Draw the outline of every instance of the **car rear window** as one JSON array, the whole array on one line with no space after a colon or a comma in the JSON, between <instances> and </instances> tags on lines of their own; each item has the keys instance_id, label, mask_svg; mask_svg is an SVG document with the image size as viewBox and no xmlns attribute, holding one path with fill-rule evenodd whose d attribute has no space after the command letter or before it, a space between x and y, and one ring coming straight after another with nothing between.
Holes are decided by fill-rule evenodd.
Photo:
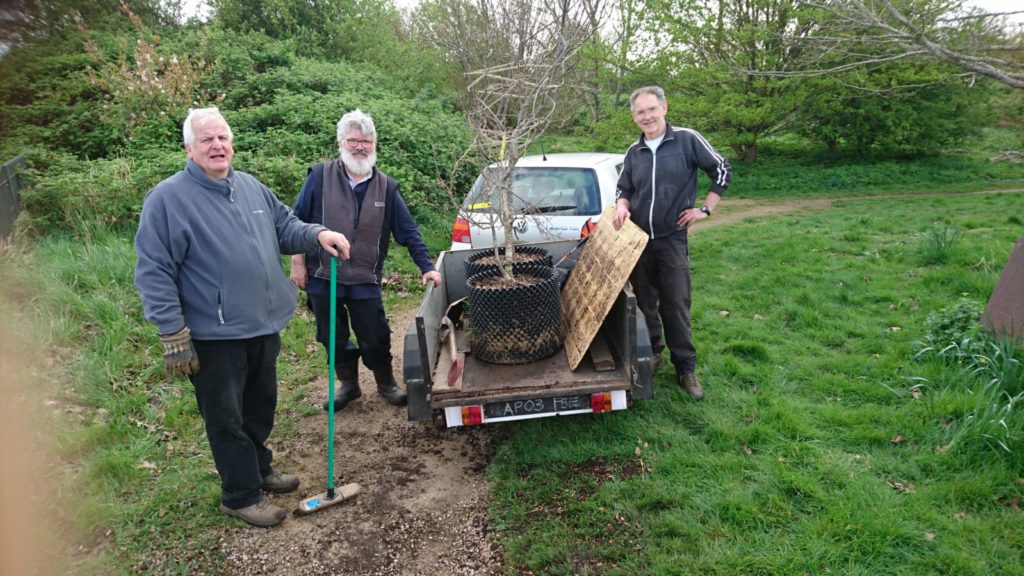
<instances>
[{"instance_id":1,"label":"car rear window","mask_svg":"<svg viewBox=\"0 0 1024 576\"><path fill-rule=\"evenodd\" d=\"M548 213L574 215L597 215L601 210L595 174L591 168L570 168L528 167L517 168L513 174L513 213ZM499 170L487 169L477 178L462 208L471 212L496 212L499 205Z\"/></svg>"}]
</instances>

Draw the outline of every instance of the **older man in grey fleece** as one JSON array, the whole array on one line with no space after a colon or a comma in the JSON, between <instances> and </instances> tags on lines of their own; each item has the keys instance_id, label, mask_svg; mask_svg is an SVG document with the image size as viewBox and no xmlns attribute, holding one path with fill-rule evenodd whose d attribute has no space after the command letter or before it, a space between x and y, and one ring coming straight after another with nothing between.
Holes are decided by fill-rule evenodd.
<instances>
[{"instance_id":1,"label":"older man in grey fleece","mask_svg":"<svg viewBox=\"0 0 1024 576\"><path fill-rule=\"evenodd\" d=\"M277 397L276 359L280 351L280 332L291 318L297 301L297 290L283 272L279 254L305 253L319 246L332 255L348 259L349 244L345 236L320 225L302 223L256 178L231 168L233 133L216 108L192 110L183 124L183 138L188 160L184 169L155 186L145 197L135 242L138 257L134 281L143 303L146 318L157 326L163 346L165 371L170 375L186 376L191 380L221 482L221 512L259 526L273 526L284 520L286 511L265 501L261 491L290 492L299 486L298 477L273 470L271 450L265 444L273 428Z\"/></svg>"}]
</instances>

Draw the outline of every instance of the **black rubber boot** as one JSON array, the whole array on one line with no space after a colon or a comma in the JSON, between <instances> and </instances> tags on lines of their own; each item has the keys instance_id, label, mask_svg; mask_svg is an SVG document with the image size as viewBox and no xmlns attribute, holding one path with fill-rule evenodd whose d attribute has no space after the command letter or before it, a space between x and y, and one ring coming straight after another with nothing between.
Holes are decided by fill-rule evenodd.
<instances>
[{"instance_id":1,"label":"black rubber boot","mask_svg":"<svg viewBox=\"0 0 1024 576\"><path fill-rule=\"evenodd\" d=\"M338 366L338 377L342 383L335 394L334 407L334 413L343 409L353 400L361 397L361 392L358 381L358 364ZM323 404L324 411L328 410L328 401Z\"/></svg>"},{"instance_id":2,"label":"black rubber boot","mask_svg":"<svg viewBox=\"0 0 1024 576\"><path fill-rule=\"evenodd\" d=\"M383 367L373 370L373 372L377 385L378 393L390 404L396 406L405 406L407 403L407 395L398 386L394 379L392 367L390 363Z\"/></svg>"}]
</instances>

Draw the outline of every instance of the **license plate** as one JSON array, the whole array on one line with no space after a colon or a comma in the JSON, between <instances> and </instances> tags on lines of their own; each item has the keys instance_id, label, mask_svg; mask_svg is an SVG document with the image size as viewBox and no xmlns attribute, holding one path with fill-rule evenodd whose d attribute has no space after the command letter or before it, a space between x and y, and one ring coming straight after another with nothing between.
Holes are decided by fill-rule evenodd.
<instances>
[{"instance_id":1,"label":"license plate","mask_svg":"<svg viewBox=\"0 0 1024 576\"><path fill-rule=\"evenodd\" d=\"M587 410L591 409L591 395L587 394L577 395L527 399L490 403L484 405L484 415L487 419L544 414L548 413Z\"/></svg>"}]
</instances>

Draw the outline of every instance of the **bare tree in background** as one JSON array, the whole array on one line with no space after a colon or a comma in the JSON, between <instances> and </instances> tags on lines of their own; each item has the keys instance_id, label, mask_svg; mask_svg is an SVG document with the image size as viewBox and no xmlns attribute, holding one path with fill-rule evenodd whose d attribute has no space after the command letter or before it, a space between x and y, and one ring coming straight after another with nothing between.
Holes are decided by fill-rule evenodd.
<instances>
[{"instance_id":1,"label":"bare tree in background","mask_svg":"<svg viewBox=\"0 0 1024 576\"><path fill-rule=\"evenodd\" d=\"M571 94L571 82L581 46L595 33L593 23L601 20L603 0L436 0L424 3L414 25L420 35L442 50L460 66L465 79L465 107L474 135L470 153L485 164L497 164L499 169L485 171L485 190L496 190L499 204L491 227L498 257L496 224L505 231L504 256L499 258L505 278L511 280L514 251L513 223L518 211L513 189L513 174L518 160L546 130L559 124L559 104L561 98Z\"/></svg>"},{"instance_id":2,"label":"bare tree in background","mask_svg":"<svg viewBox=\"0 0 1024 576\"><path fill-rule=\"evenodd\" d=\"M801 3L817 12L818 32L802 39L805 65L799 70L760 72L767 75L784 76L835 76L858 69L878 67L896 61L924 58L948 63L963 70L965 75L982 75L1016 88L1024 88L1024 29L1021 24L1013 24L1005 17L1024 14L1024 11L992 13L967 6L965 0L940 0L921 2L898 2L891 0L828 0Z\"/></svg>"}]
</instances>

